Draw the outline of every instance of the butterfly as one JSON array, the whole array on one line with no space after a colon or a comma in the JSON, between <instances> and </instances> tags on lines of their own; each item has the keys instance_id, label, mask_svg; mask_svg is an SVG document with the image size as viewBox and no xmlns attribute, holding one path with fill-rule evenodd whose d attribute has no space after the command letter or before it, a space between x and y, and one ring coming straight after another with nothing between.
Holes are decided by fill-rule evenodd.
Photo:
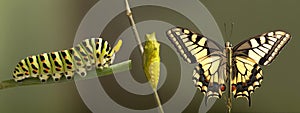
<instances>
[{"instance_id":1,"label":"butterfly","mask_svg":"<svg viewBox=\"0 0 300 113\"><path fill-rule=\"evenodd\" d=\"M267 32L250 38L241 42L233 48L229 42L225 43L225 47L206 37L201 34L192 31L186 28L178 27L174 28L170 29L166 32L168 38L172 43L177 50L177 51L186 62L192 64L197 63L197 65L194 69L193 76L193 81L195 85L200 91L204 93L206 102L209 97L221 98L226 89L229 93L228 95L232 94L234 98L245 97L249 102L249 107L251 104L251 93L253 93L255 89L259 88L261 85L263 77L262 70L259 66L265 66L270 64L274 60L281 50L288 42L291 38L290 34L282 30L276 30ZM226 87L230 87L227 90Z\"/></svg>"}]
</instances>

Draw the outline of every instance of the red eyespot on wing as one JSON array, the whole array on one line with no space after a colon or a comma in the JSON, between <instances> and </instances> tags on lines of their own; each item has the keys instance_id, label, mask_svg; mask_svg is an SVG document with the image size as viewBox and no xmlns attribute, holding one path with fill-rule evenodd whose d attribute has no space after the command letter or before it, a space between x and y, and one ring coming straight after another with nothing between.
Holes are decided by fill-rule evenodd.
<instances>
[{"instance_id":1,"label":"red eyespot on wing","mask_svg":"<svg viewBox=\"0 0 300 113\"><path fill-rule=\"evenodd\" d=\"M232 91L236 90L236 85L232 85Z\"/></svg>"},{"instance_id":2,"label":"red eyespot on wing","mask_svg":"<svg viewBox=\"0 0 300 113\"><path fill-rule=\"evenodd\" d=\"M222 90L220 91L225 91L226 89L226 87L223 83L220 88Z\"/></svg>"}]
</instances>

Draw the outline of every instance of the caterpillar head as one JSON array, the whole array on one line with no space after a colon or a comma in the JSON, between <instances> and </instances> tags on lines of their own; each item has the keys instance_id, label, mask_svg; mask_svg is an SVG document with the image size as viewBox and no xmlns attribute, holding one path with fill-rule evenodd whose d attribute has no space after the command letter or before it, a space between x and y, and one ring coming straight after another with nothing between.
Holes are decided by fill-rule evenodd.
<instances>
[{"instance_id":1,"label":"caterpillar head","mask_svg":"<svg viewBox=\"0 0 300 113\"><path fill-rule=\"evenodd\" d=\"M113 51L111 56L110 63L111 65L113 62L115 57L115 53L118 52L122 45L122 40L119 40L118 42L114 47L112 51Z\"/></svg>"},{"instance_id":2,"label":"caterpillar head","mask_svg":"<svg viewBox=\"0 0 300 113\"><path fill-rule=\"evenodd\" d=\"M118 42L112 50L109 46L109 51L105 52L104 56L103 57L102 59L100 56L100 64L96 67L100 68L107 67L113 63L115 57L115 53L118 52L122 44L122 40L119 40Z\"/></svg>"}]
</instances>

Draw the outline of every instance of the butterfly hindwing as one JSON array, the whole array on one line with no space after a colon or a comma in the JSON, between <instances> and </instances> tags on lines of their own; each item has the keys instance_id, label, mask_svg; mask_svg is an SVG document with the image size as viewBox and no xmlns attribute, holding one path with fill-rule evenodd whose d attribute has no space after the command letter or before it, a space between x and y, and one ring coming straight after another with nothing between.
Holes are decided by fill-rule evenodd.
<instances>
[{"instance_id":1,"label":"butterfly hindwing","mask_svg":"<svg viewBox=\"0 0 300 113\"><path fill-rule=\"evenodd\" d=\"M226 77L224 71L225 73L225 57L221 54L212 54L200 59L200 60L199 64L195 67L193 75L193 81L196 87L202 92L206 95L205 98L207 101L207 98L214 97L221 98L222 94L222 93L225 89L225 81L227 77Z\"/></svg>"},{"instance_id":2,"label":"butterfly hindwing","mask_svg":"<svg viewBox=\"0 0 300 113\"><path fill-rule=\"evenodd\" d=\"M240 43L233 48L234 54L234 56L238 56L242 55L247 56L251 58L257 62L255 63L257 63L261 65L267 65L271 63L279 53L279 52L289 40L290 40L291 36L290 34L284 31L280 30L274 30L276 31L272 31L262 34L263 35L258 35L251 38Z\"/></svg>"},{"instance_id":3,"label":"butterfly hindwing","mask_svg":"<svg viewBox=\"0 0 300 113\"><path fill-rule=\"evenodd\" d=\"M249 102L249 106L251 105L251 101L250 94L254 92L255 89L260 87L263 78L262 74L262 70L256 62L252 59L248 57L244 56L238 56L234 58L233 69L233 78L231 79L232 87L232 91L235 98L244 97L246 97L247 98Z\"/></svg>"}]
</instances>

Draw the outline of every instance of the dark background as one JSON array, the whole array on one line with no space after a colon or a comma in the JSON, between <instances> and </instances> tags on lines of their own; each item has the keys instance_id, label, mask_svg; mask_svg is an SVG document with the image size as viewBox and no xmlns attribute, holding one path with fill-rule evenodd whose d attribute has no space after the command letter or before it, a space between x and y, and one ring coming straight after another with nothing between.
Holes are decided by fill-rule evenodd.
<instances>
[{"instance_id":1,"label":"dark background","mask_svg":"<svg viewBox=\"0 0 300 113\"><path fill-rule=\"evenodd\" d=\"M239 99L233 102L233 112L300 112L299 105L300 100L298 87L300 78L297 73L299 61L299 47L297 47L299 43L299 15L300 7L298 7L299 1L295 0L246 0L248 1L232 0L221 1L213 0L200 0L208 9L214 17L220 28L224 36L225 36L224 23L228 24L235 23L232 37L225 37L225 41L231 41L234 45L247 38L267 31L281 29L290 32L293 38L271 65L263 68L264 76L264 80L261 87L252 95L252 107L249 108L245 99ZM46 52L55 51L68 48L72 46L74 37L77 29L86 12L99 0L63 0L30 0L22 1L18 1L0 1L0 50L1 54L0 61L0 81L4 80L11 79L12 71L19 60L27 56ZM77 92L74 82L69 83L55 84L49 85L24 87L2 90L0 92L0 113L24 112L29 113L35 112L60 113L76 112L77 113L90 112L81 99ZM192 103L184 112L196 112L204 94L197 92L197 93ZM226 110L224 100L218 100L209 112L222 112ZM163 14L158 14L158 16L163 16Z\"/></svg>"}]
</instances>

